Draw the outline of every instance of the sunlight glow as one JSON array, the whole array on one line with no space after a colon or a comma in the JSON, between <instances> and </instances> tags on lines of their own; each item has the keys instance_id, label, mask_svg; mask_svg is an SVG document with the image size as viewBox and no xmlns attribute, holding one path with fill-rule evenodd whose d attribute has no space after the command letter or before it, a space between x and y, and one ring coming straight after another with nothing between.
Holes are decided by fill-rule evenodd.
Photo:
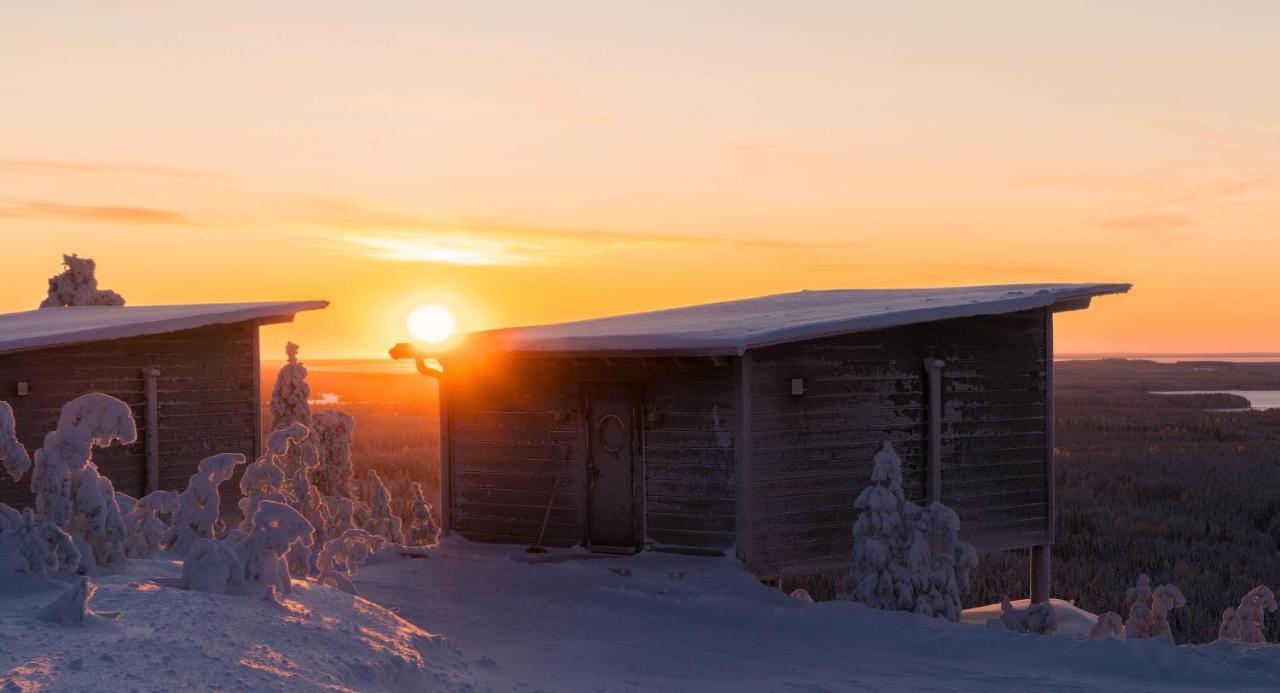
<instances>
[{"instance_id":1,"label":"sunlight glow","mask_svg":"<svg viewBox=\"0 0 1280 693\"><path fill-rule=\"evenodd\" d=\"M447 308L437 305L427 305L416 309L408 318L407 325L411 333L418 339L428 343L437 344L448 340L454 333L456 329L456 322L454 316Z\"/></svg>"}]
</instances>

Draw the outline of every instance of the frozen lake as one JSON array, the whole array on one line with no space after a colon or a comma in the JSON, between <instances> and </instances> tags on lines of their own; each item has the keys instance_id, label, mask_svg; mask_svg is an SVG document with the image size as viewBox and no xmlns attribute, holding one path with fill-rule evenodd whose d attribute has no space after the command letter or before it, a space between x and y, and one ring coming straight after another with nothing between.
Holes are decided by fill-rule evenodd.
<instances>
[{"instance_id":1,"label":"frozen lake","mask_svg":"<svg viewBox=\"0 0 1280 693\"><path fill-rule=\"evenodd\" d=\"M1214 390L1210 391L1165 391L1155 392L1151 394L1170 395L1216 394L1223 393L1241 396L1249 400L1252 410L1280 409L1280 390Z\"/></svg>"}]
</instances>

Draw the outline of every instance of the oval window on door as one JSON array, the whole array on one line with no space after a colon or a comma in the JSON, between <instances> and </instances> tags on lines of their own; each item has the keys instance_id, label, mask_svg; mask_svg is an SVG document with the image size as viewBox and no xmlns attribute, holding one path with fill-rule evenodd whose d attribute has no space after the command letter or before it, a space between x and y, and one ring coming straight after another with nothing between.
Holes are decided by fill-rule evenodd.
<instances>
[{"instance_id":1,"label":"oval window on door","mask_svg":"<svg viewBox=\"0 0 1280 693\"><path fill-rule=\"evenodd\" d=\"M614 414L607 414L600 419L597 424L597 439L602 448L609 452L614 453L621 451L626 443L626 426L620 417Z\"/></svg>"}]
</instances>

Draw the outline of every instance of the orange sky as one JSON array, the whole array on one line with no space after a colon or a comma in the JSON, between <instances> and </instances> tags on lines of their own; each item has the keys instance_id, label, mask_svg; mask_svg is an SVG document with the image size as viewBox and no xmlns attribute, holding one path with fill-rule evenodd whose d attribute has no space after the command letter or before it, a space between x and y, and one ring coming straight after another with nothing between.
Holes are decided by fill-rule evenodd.
<instances>
[{"instance_id":1,"label":"orange sky","mask_svg":"<svg viewBox=\"0 0 1280 693\"><path fill-rule=\"evenodd\" d=\"M102 285L120 291L132 304L324 297L333 306L266 333L268 341L295 339L308 357L379 356L405 336L404 318L422 302L450 304L466 329L543 322L808 288L949 285L1035 281L1132 281L1136 290L1059 319L1058 352L1280 351L1280 249L1280 5L1273 3L1095 3L1051 9L1037 3L941 3L884 10L885 3L434 3L414 1L328 7L329 3L14 3L0 10L0 312L34 307L64 251L96 258Z\"/></svg>"}]
</instances>

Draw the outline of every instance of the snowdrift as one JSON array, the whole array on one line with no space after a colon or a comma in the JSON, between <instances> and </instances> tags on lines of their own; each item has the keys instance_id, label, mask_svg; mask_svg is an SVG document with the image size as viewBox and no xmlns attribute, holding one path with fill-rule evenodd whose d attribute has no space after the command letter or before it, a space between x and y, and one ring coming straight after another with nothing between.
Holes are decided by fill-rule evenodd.
<instances>
[{"instance_id":1,"label":"snowdrift","mask_svg":"<svg viewBox=\"0 0 1280 693\"><path fill-rule=\"evenodd\" d=\"M60 596L63 587L37 589L33 583L0 595L0 685L23 690L89 691L110 690L324 690L328 691L473 690L471 674L451 645L374 603L310 581L294 581L292 591L276 604L262 600L184 590L169 586L180 573L180 562L160 559L139 559L128 562L117 572L94 577L98 589L90 605L100 612L121 612L115 619L98 619L77 628L42 621L41 611Z\"/></svg>"}]
</instances>

